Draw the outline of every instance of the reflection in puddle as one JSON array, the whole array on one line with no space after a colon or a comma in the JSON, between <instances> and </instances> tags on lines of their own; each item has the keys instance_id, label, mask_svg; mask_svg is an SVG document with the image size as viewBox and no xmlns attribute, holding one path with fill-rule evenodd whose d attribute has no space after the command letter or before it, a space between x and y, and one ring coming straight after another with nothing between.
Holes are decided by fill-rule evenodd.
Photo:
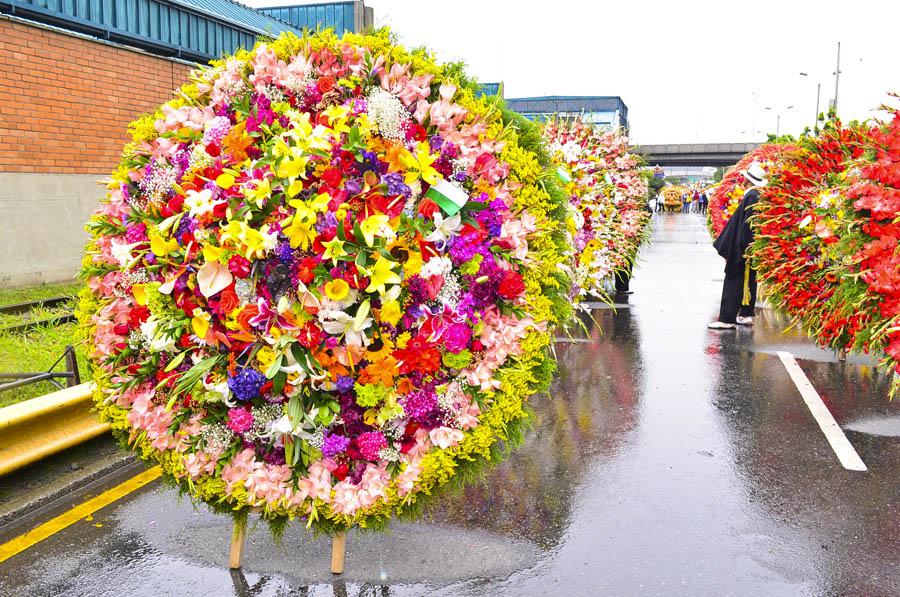
<instances>
[{"instance_id":1,"label":"reflection in puddle","mask_svg":"<svg viewBox=\"0 0 900 597\"><path fill-rule=\"evenodd\" d=\"M585 329L577 329L578 343L556 345L560 371L548 395L533 397L534 420L523 445L517 447L506 461L491 469L482 481L467 486L457 494L445 497L429 513L432 519L468 527L477 527L527 539L546 549L558 544L570 521L573 496L587 469L598 462L613 458L626 436L636 427L641 383L639 355L631 316L628 311L600 310L583 319Z\"/></svg>"}]
</instances>

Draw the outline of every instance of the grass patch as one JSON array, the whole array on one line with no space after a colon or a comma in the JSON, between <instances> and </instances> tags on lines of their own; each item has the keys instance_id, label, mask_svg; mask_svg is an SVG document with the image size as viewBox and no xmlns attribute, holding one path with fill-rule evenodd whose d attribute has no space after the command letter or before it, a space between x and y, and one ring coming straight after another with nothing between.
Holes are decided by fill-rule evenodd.
<instances>
[{"instance_id":1,"label":"grass patch","mask_svg":"<svg viewBox=\"0 0 900 597\"><path fill-rule=\"evenodd\" d=\"M84 347L75 344L76 323L57 325L50 324L19 334L0 333L0 373L45 372L63 353L67 345L75 345L78 363L82 381L88 381ZM66 283L7 290L0 290L0 305L5 305L61 296L76 295L82 285L78 283ZM74 303L59 307L35 309L27 313L11 315L0 315L0 327L6 327L26 322L50 319L71 312ZM0 392L0 408L57 390L52 383L45 381L10 390ZM54 370L65 371L65 363L60 363Z\"/></svg>"},{"instance_id":2,"label":"grass patch","mask_svg":"<svg viewBox=\"0 0 900 597\"><path fill-rule=\"evenodd\" d=\"M48 284L36 286L13 289L8 289L0 290L0 306L19 303L36 300L61 296L75 296L79 291L82 285L80 282L73 281L73 282L54 284Z\"/></svg>"}]
</instances>

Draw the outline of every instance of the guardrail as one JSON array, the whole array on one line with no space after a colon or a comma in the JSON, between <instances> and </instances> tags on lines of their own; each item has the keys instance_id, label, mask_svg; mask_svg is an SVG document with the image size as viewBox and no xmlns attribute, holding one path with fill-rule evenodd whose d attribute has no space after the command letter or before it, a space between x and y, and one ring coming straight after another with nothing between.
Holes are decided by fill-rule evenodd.
<instances>
[{"instance_id":1,"label":"guardrail","mask_svg":"<svg viewBox=\"0 0 900 597\"><path fill-rule=\"evenodd\" d=\"M100 435L109 429L108 424L101 422L93 410L92 383L83 383L0 409L0 476L9 473L51 455Z\"/></svg>"}]
</instances>

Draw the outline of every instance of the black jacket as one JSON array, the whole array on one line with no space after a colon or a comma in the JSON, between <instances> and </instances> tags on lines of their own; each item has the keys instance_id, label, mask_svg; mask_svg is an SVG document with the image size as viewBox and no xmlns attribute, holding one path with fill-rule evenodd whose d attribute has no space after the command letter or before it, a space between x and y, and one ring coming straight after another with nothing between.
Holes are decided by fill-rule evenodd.
<instances>
[{"instance_id":1,"label":"black jacket","mask_svg":"<svg viewBox=\"0 0 900 597\"><path fill-rule=\"evenodd\" d=\"M726 259L725 273L732 275L738 274L745 261L745 255L747 248L753 241L754 235L748 220L752 214L754 206L759 198L759 191L755 187L746 192L737 208L720 235L713 244L719 255Z\"/></svg>"}]
</instances>

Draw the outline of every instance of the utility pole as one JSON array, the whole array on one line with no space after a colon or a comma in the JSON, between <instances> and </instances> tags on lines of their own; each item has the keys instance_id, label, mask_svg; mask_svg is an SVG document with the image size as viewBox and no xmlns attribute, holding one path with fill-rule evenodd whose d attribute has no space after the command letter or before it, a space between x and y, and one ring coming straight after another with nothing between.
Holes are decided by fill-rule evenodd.
<instances>
[{"instance_id":1,"label":"utility pole","mask_svg":"<svg viewBox=\"0 0 900 597\"><path fill-rule=\"evenodd\" d=\"M817 82L817 93L816 108L816 112L814 122L813 132L816 133L818 132L818 119L820 99L821 82Z\"/></svg>"},{"instance_id":2,"label":"utility pole","mask_svg":"<svg viewBox=\"0 0 900 597\"><path fill-rule=\"evenodd\" d=\"M757 95L754 89L753 94L753 108L752 121L751 136L751 140L754 140L756 136L756 109Z\"/></svg>"},{"instance_id":3,"label":"utility pole","mask_svg":"<svg viewBox=\"0 0 900 597\"><path fill-rule=\"evenodd\" d=\"M776 136L777 137L781 136L780 135L780 121L781 115L780 112L777 116Z\"/></svg>"},{"instance_id":4,"label":"utility pole","mask_svg":"<svg viewBox=\"0 0 900 597\"><path fill-rule=\"evenodd\" d=\"M838 42L837 47L837 62L835 74L835 90L833 102L833 109L837 112L838 98L839 85L840 65L840 56L841 42Z\"/></svg>"}]
</instances>

